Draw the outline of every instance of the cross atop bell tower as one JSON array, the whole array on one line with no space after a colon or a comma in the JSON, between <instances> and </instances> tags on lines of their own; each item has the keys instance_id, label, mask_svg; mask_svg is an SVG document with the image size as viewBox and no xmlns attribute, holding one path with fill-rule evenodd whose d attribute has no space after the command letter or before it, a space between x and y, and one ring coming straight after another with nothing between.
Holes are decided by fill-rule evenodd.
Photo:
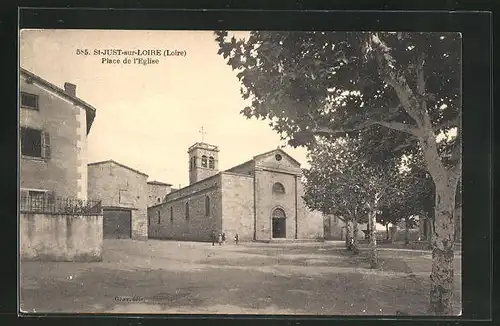
<instances>
[{"instance_id":1,"label":"cross atop bell tower","mask_svg":"<svg viewBox=\"0 0 500 326\"><path fill-rule=\"evenodd\" d=\"M204 140L204 136L206 135L206 131L204 131L204 127L202 125L201 128L198 132L201 134L201 141L203 144Z\"/></svg>"}]
</instances>

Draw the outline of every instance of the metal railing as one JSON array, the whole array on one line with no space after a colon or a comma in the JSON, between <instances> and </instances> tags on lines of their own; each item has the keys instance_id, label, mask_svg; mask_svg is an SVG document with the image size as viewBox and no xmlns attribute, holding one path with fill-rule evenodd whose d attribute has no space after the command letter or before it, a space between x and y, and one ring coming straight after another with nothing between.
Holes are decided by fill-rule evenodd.
<instances>
[{"instance_id":1,"label":"metal railing","mask_svg":"<svg viewBox=\"0 0 500 326\"><path fill-rule=\"evenodd\" d=\"M102 215L102 210L101 201L95 200L84 200L71 198L55 197L49 198L46 196L20 196L20 212L64 214L73 215Z\"/></svg>"}]
</instances>

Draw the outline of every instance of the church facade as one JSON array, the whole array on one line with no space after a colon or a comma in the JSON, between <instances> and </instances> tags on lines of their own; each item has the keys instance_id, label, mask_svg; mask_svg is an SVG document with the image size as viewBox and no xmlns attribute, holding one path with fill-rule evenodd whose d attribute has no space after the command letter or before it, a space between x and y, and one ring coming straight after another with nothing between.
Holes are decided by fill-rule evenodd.
<instances>
[{"instance_id":1,"label":"church facade","mask_svg":"<svg viewBox=\"0 0 500 326\"><path fill-rule=\"evenodd\" d=\"M189 185L167 194L162 203L148 208L148 238L196 241L210 241L212 232L225 233L229 241L237 234L241 241L267 241L283 239L312 240L323 240L323 215L318 212L309 211L302 200L303 193L302 172L298 162L280 148L256 156L246 162L224 171L218 171L218 147L204 143L196 143L188 149L189 161Z\"/></svg>"}]
</instances>

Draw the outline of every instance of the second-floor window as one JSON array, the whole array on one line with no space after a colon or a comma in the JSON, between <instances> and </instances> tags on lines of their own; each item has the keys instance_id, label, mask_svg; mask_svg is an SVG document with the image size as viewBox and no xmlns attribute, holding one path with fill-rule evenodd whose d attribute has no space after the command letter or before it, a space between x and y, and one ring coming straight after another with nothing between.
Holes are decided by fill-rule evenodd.
<instances>
[{"instance_id":1,"label":"second-floor window","mask_svg":"<svg viewBox=\"0 0 500 326\"><path fill-rule=\"evenodd\" d=\"M276 182L273 186L272 190L273 192L274 193L283 194L285 193L285 189L283 185L284 184L282 184L278 182Z\"/></svg>"},{"instance_id":2,"label":"second-floor window","mask_svg":"<svg viewBox=\"0 0 500 326\"><path fill-rule=\"evenodd\" d=\"M207 156L203 155L202 158L202 164L201 162L202 167L206 168L207 166Z\"/></svg>"},{"instance_id":3,"label":"second-floor window","mask_svg":"<svg viewBox=\"0 0 500 326\"><path fill-rule=\"evenodd\" d=\"M210 156L209 159L209 165L208 163L209 168L214 169L215 167L215 162L214 157Z\"/></svg>"},{"instance_id":4,"label":"second-floor window","mask_svg":"<svg viewBox=\"0 0 500 326\"><path fill-rule=\"evenodd\" d=\"M21 97L20 101L21 107L35 110L39 111L38 100L38 96L36 95L23 92L21 92Z\"/></svg>"},{"instance_id":5,"label":"second-floor window","mask_svg":"<svg viewBox=\"0 0 500 326\"><path fill-rule=\"evenodd\" d=\"M21 155L31 157L50 158L51 151L50 144L50 137L48 133L38 130L30 128L21 127L20 131L21 141Z\"/></svg>"}]
</instances>

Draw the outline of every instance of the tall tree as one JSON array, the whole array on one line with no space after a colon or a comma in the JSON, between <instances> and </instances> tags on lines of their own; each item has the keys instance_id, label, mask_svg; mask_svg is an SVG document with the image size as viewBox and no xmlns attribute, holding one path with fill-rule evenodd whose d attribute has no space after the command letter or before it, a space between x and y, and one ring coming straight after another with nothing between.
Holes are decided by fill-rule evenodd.
<instances>
[{"instance_id":1,"label":"tall tree","mask_svg":"<svg viewBox=\"0 0 500 326\"><path fill-rule=\"evenodd\" d=\"M380 159L404 153L422 156L435 188L435 202L432 270L431 275L430 304L431 312L438 315L452 315L454 224L455 193L461 172L461 92L460 85L461 37L459 33L351 32L251 32L247 38L239 40L227 37L227 32L218 31L215 36L219 46L219 52L236 71L242 86L242 97L251 103L241 111L245 116L270 120L273 128L293 146L312 146L318 135L333 138L355 131L375 128L386 140L381 143ZM437 136L443 133L448 136L446 142L439 142Z\"/></svg>"}]
</instances>

